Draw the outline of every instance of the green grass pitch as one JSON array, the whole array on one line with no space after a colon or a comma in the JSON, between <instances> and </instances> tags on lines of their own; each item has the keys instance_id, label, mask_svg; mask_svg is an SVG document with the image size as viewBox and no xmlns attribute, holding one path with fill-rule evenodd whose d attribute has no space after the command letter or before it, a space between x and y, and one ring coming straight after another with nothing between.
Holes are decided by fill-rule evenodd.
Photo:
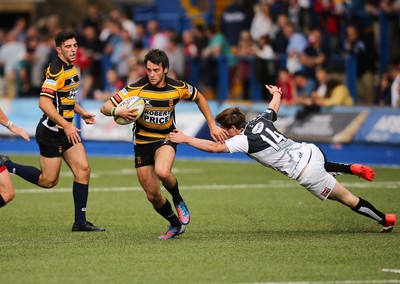
<instances>
[{"instance_id":1,"label":"green grass pitch","mask_svg":"<svg viewBox=\"0 0 400 284\"><path fill-rule=\"evenodd\" d=\"M92 175L87 215L88 220L106 228L106 232L86 233L71 233L73 219L72 176L67 167L63 164L59 185L50 190L38 188L13 175L17 194L14 200L0 211L0 283L16 283L303 283L400 283L400 227L388 234L375 233L381 228L377 226L369 231L362 231L376 222L357 214L336 202L330 201L321 202L291 180L279 173L253 162L176 160L173 170L179 179L182 194L192 214L192 219L185 234L172 240L158 241L157 236L165 232L168 224L151 207L137 181L132 159L90 157ZM338 177L352 192L368 200L385 213L399 213L400 195L399 189L400 183L399 168L376 168L375 182L368 182L350 175ZM15 161L38 166L38 156L12 156ZM166 197L172 201L168 193L163 191Z\"/></svg>"}]
</instances>

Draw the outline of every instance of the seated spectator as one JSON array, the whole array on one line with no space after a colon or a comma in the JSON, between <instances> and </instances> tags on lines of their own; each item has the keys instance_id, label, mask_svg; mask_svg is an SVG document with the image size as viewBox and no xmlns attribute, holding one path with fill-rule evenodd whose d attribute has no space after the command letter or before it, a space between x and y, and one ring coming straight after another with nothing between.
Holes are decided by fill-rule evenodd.
<instances>
[{"instance_id":1,"label":"seated spectator","mask_svg":"<svg viewBox=\"0 0 400 284\"><path fill-rule=\"evenodd\" d=\"M296 87L296 95L295 100L294 100L296 104L305 105L309 105L312 94L316 89L316 85L315 81L307 77L304 72L300 71L298 71L293 74L295 87Z\"/></svg>"},{"instance_id":2,"label":"seated spectator","mask_svg":"<svg viewBox=\"0 0 400 284\"><path fill-rule=\"evenodd\" d=\"M388 73L383 73L380 77L379 84L376 89L376 95L374 100L374 104L378 106L391 106L391 92L390 88L392 82L391 81Z\"/></svg>"},{"instance_id":3,"label":"seated spectator","mask_svg":"<svg viewBox=\"0 0 400 284\"><path fill-rule=\"evenodd\" d=\"M315 105L323 107L342 106L353 106L354 104L353 99L346 85L338 80L333 78L329 78L327 82L327 89L324 98L316 94L312 98Z\"/></svg>"},{"instance_id":4,"label":"seated spectator","mask_svg":"<svg viewBox=\"0 0 400 284\"><path fill-rule=\"evenodd\" d=\"M278 78L276 84L282 91L281 101L282 105L289 106L293 105L295 103L296 91L296 87L292 76L286 68L283 68L279 70L278 74Z\"/></svg>"}]
</instances>

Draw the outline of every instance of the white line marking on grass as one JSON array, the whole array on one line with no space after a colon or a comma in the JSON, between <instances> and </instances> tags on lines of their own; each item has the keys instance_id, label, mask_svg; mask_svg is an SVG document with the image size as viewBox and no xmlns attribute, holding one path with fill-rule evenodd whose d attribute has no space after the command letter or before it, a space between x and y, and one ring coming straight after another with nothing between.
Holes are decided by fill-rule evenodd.
<instances>
[{"instance_id":1,"label":"white line marking on grass","mask_svg":"<svg viewBox=\"0 0 400 284\"><path fill-rule=\"evenodd\" d=\"M400 283L400 280L396 279L389 279L385 280L356 280L330 281L311 281L291 282L256 282L253 284L372 284L377 283L375 284L395 283Z\"/></svg>"},{"instance_id":2,"label":"white line marking on grass","mask_svg":"<svg viewBox=\"0 0 400 284\"><path fill-rule=\"evenodd\" d=\"M225 190L229 189L266 188L289 188L293 187L300 186L293 182L288 182L277 180L272 180L271 183L265 184L235 184L231 185L227 184L216 184L202 185L184 186L180 186L180 190ZM102 192L135 191L142 191L143 189L139 186L133 186L131 187L91 187L90 191L98 192ZM17 193L54 193L69 192L73 189L69 188L56 188L52 189L32 188L27 189L16 189ZM392 186L393 182L386 183L382 182L377 186L374 187L381 188L394 188ZM400 185L400 181L398 184Z\"/></svg>"},{"instance_id":3,"label":"white line marking on grass","mask_svg":"<svg viewBox=\"0 0 400 284\"><path fill-rule=\"evenodd\" d=\"M390 269L384 268L380 270L383 272L398 273L400 274L400 269Z\"/></svg>"},{"instance_id":4,"label":"white line marking on grass","mask_svg":"<svg viewBox=\"0 0 400 284\"><path fill-rule=\"evenodd\" d=\"M136 175L136 170L133 168L121 168L123 169L116 170L112 170L96 171L91 173L91 178L98 178L103 176L130 175ZM173 168L172 171L175 174L200 174L204 172L203 169L199 168ZM63 171L59 173L61 177L73 177L73 174L69 171Z\"/></svg>"}]
</instances>

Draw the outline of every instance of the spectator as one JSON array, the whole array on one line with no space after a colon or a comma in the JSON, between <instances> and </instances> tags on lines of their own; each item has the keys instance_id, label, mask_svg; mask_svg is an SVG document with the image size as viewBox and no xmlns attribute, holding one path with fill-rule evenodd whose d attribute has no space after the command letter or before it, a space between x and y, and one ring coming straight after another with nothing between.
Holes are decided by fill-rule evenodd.
<instances>
[{"instance_id":1,"label":"spectator","mask_svg":"<svg viewBox=\"0 0 400 284\"><path fill-rule=\"evenodd\" d=\"M168 42L168 39L166 34L164 31L160 31L159 24L160 23L156 20L151 20L147 23L146 30L148 34L148 38L147 42L148 46L147 47L151 49L155 49L166 50Z\"/></svg>"},{"instance_id":2,"label":"spectator","mask_svg":"<svg viewBox=\"0 0 400 284\"><path fill-rule=\"evenodd\" d=\"M303 67L303 70L308 78L316 80L315 71L316 73L316 67L321 66L321 67L325 66L328 59L328 53L326 49L322 45L322 35L320 29L313 29L310 34L308 40L308 45L305 49L300 56L300 61Z\"/></svg>"},{"instance_id":3,"label":"spectator","mask_svg":"<svg viewBox=\"0 0 400 284\"><path fill-rule=\"evenodd\" d=\"M221 31L233 48L238 45L240 32L244 30L249 30L251 22L252 15L246 11L245 0L231 0L230 3L224 10L221 17Z\"/></svg>"},{"instance_id":4,"label":"spectator","mask_svg":"<svg viewBox=\"0 0 400 284\"><path fill-rule=\"evenodd\" d=\"M234 69L237 62L232 52L232 49L229 43L223 35L223 34L216 30L215 26L209 26L207 29L208 45L202 52L201 80L204 85L212 89L214 92L217 86L219 73L218 72L218 64L219 60L225 60L228 68L229 78L230 84L234 73Z\"/></svg>"},{"instance_id":5,"label":"spectator","mask_svg":"<svg viewBox=\"0 0 400 284\"><path fill-rule=\"evenodd\" d=\"M327 82L327 89L324 98L318 95L314 95L312 99L314 104L318 106L324 107L341 106L353 106L354 104L353 99L346 85L334 78L330 78Z\"/></svg>"},{"instance_id":6,"label":"spectator","mask_svg":"<svg viewBox=\"0 0 400 284\"><path fill-rule=\"evenodd\" d=\"M120 41L116 42L114 49L111 56L111 61L113 68L115 68L117 72L119 77L122 81L126 82L129 72L129 60L133 53L133 43L130 36L128 31L123 28L120 32Z\"/></svg>"},{"instance_id":7,"label":"spectator","mask_svg":"<svg viewBox=\"0 0 400 284\"><path fill-rule=\"evenodd\" d=\"M274 39L277 28L273 21L272 17L270 13L269 0L261 0L259 4L256 8L256 11L251 23L250 32L253 40L258 41L262 36L267 35L272 39Z\"/></svg>"},{"instance_id":8,"label":"spectator","mask_svg":"<svg viewBox=\"0 0 400 284\"><path fill-rule=\"evenodd\" d=\"M106 77L107 83L104 85L106 86L104 90L96 90L94 93L94 99L102 101L104 101L108 99L114 95L119 90L124 87L125 83L124 81L119 78L118 73L115 69L109 69L106 73Z\"/></svg>"},{"instance_id":9,"label":"spectator","mask_svg":"<svg viewBox=\"0 0 400 284\"><path fill-rule=\"evenodd\" d=\"M170 64L169 71L169 76L175 79L179 80L183 80L184 76L185 60L183 49L180 38L178 33L174 31L170 31L168 39L168 43L166 51L166 53L169 59Z\"/></svg>"},{"instance_id":10,"label":"spectator","mask_svg":"<svg viewBox=\"0 0 400 284\"><path fill-rule=\"evenodd\" d=\"M288 22L283 29L283 31L288 41L288 44L286 50L287 59L286 66L290 73L293 74L297 71L299 71L302 67L300 60L300 56L303 52L308 44L307 40L305 36L302 32L297 32L293 24Z\"/></svg>"},{"instance_id":11,"label":"spectator","mask_svg":"<svg viewBox=\"0 0 400 284\"><path fill-rule=\"evenodd\" d=\"M400 106L400 68L398 63L397 62L393 62L389 64L388 69L389 75L392 81L392 83L390 87L391 97L391 106L394 108L399 108Z\"/></svg>"},{"instance_id":12,"label":"spectator","mask_svg":"<svg viewBox=\"0 0 400 284\"><path fill-rule=\"evenodd\" d=\"M374 105L383 106L391 106L391 81L388 73L382 73L380 77L379 84L376 89L376 95L374 101Z\"/></svg>"},{"instance_id":13,"label":"spectator","mask_svg":"<svg viewBox=\"0 0 400 284\"><path fill-rule=\"evenodd\" d=\"M17 93L18 97L27 97L33 95L32 90L31 76L32 70L32 66L35 59L34 51L35 51L33 47L28 47L25 55L23 59L16 64L15 69L15 82L17 89Z\"/></svg>"},{"instance_id":14,"label":"spectator","mask_svg":"<svg viewBox=\"0 0 400 284\"><path fill-rule=\"evenodd\" d=\"M289 23L289 19L287 15L287 14L282 13L278 15L277 20L277 28L276 32L275 37L272 41L272 43L273 49L276 54L280 56L282 55L286 55L286 51L288 43L288 39L286 37L284 33L284 27Z\"/></svg>"},{"instance_id":15,"label":"spectator","mask_svg":"<svg viewBox=\"0 0 400 284\"><path fill-rule=\"evenodd\" d=\"M192 30L193 38L193 40L198 50L198 54L202 54L203 50L207 47L209 39L208 39L205 26L204 26L200 24L196 24Z\"/></svg>"},{"instance_id":16,"label":"spectator","mask_svg":"<svg viewBox=\"0 0 400 284\"><path fill-rule=\"evenodd\" d=\"M281 101L282 105L289 106L295 104L295 98L297 97L296 92L296 88L293 77L292 76L286 68L281 68L278 73L278 78L276 84L278 88L282 91Z\"/></svg>"},{"instance_id":17,"label":"spectator","mask_svg":"<svg viewBox=\"0 0 400 284\"><path fill-rule=\"evenodd\" d=\"M308 105L313 92L316 90L316 84L313 80L308 78L305 74L305 73L301 71L298 71L293 74L295 87L296 87L296 93L295 102L296 104L305 105L303 104Z\"/></svg>"},{"instance_id":18,"label":"spectator","mask_svg":"<svg viewBox=\"0 0 400 284\"><path fill-rule=\"evenodd\" d=\"M15 75L16 77L15 70L16 66L23 58L26 52L25 44L16 40L16 35L12 31L8 31L6 38L6 42L1 46L0 53L0 66L4 66L4 71L6 91L6 96L9 98L13 98L17 96L17 88L15 80Z\"/></svg>"},{"instance_id":19,"label":"spectator","mask_svg":"<svg viewBox=\"0 0 400 284\"><path fill-rule=\"evenodd\" d=\"M367 46L365 42L361 40L357 26L351 25L346 28L346 38L344 46L345 54L355 56L357 63L357 103L364 105L372 105L374 97L374 78L376 66L376 54L371 46Z\"/></svg>"},{"instance_id":20,"label":"spectator","mask_svg":"<svg viewBox=\"0 0 400 284\"><path fill-rule=\"evenodd\" d=\"M254 54L254 48L253 41L250 34L249 30L244 30L240 32L239 39L235 53L238 59L236 74L234 80L234 85L238 88L236 88L238 92L242 99L246 100L250 100L250 88L251 58Z\"/></svg>"}]
</instances>

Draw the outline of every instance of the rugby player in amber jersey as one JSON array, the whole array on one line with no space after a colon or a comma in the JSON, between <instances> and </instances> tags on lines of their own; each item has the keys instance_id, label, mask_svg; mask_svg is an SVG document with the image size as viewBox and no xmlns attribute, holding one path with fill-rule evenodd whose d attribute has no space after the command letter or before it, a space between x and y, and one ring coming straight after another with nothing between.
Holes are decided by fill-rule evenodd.
<instances>
[{"instance_id":1,"label":"rugby player in amber jersey","mask_svg":"<svg viewBox=\"0 0 400 284\"><path fill-rule=\"evenodd\" d=\"M354 195L333 177L325 168L326 159L322 151L315 144L297 142L285 137L274 125L280 105L282 92L280 88L270 85L265 85L273 97L267 110L246 123L244 113L238 108L227 108L216 116L216 120L229 134L230 138L223 143L218 143L211 141L188 136L179 130L175 130L167 136L170 141L178 143L185 143L200 150L214 153L223 152L231 153L236 152L244 153L262 165L274 169L295 180L320 200L330 199L340 202L357 213L372 219L382 226L379 232L391 232L396 222L396 214L384 214L367 201Z\"/></svg>"},{"instance_id":2,"label":"rugby player in amber jersey","mask_svg":"<svg viewBox=\"0 0 400 284\"><path fill-rule=\"evenodd\" d=\"M194 87L182 81L170 79L167 75L169 68L169 60L165 52L154 48L145 55L144 64L147 72L146 76L120 90L116 94L103 104L100 111L107 116L120 116L128 120L136 118L135 108L117 107L123 99L133 96L139 96L145 100L145 108L143 113L133 125L135 162L135 166L138 179L154 209L170 223L167 231L158 239L170 239L183 233L190 221L190 213L187 206L180 193L177 178L172 172L172 166L174 162L176 153L176 143L166 140L167 135L175 129L175 105L183 100L195 102L205 118L209 128L211 136L215 141L222 142L227 138L227 132L216 125L208 104L204 96ZM177 214L175 214L168 199L161 194L160 181L172 197Z\"/></svg>"},{"instance_id":3,"label":"rugby player in amber jersey","mask_svg":"<svg viewBox=\"0 0 400 284\"><path fill-rule=\"evenodd\" d=\"M78 46L75 33L71 31L60 31L55 38L57 55L46 69L44 80L40 94L39 107L43 111L43 115L38 124L35 137L40 149L40 170L32 166L21 165L12 161L6 156L0 155L0 165L5 165L9 171L38 186L45 188L52 188L58 183L62 160L64 160L73 173L74 179L72 187L75 215L72 232L89 231L105 231L103 229L86 220L86 208L88 196L90 173L90 168L85 150L78 133L80 129L76 128L73 121L75 113L79 114L86 124L95 124L95 115L84 110L76 101L76 97L79 85L79 79L74 62L76 58Z\"/></svg>"}]
</instances>

